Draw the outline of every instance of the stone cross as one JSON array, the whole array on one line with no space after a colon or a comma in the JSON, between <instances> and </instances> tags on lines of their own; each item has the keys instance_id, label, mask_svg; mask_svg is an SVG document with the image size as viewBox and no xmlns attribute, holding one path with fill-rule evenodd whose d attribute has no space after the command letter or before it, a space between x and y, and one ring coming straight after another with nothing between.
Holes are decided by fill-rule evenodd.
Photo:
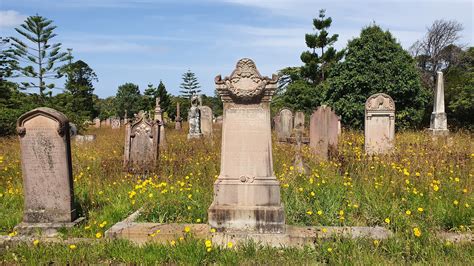
<instances>
[{"instance_id":1,"label":"stone cross","mask_svg":"<svg viewBox=\"0 0 474 266\"><path fill-rule=\"evenodd\" d=\"M252 60L245 58L238 61L235 69L230 76L223 79L220 75L215 78L216 89L224 104L224 117L222 129L221 163L220 174L214 185L214 198L208 212L210 225L220 231L226 231L239 230L263 233L281 233L285 231L285 225L284 211L280 199L280 185L273 172L270 113L270 105L271 99L277 87L278 76L274 75L270 78L261 76Z\"/></svg>"},{"instance_id":2,"label":"stone cross","mask_svg":"<svg viewBox=\"0 0 474 266\"><path fill-rule=\"evenodd\" d=\"M449 131L448 132L447 125L447 116L445 112L444 93L444 87L443 72L439 71L437 73L437 87L435 93L434 101L433 110L430 121L430 131L435 135L447 135Z\"/></svg>"},{"instance_id":3,"label":"stone cross","mask_svg":"<svg viewBox=\"0 0 474 266\"><path fill-rule=\"evenodd\" d=\"M199 108L201 117L200 118L200 126L203 136L210 136L212 135L213 127L212 129L213 121L212 123L213 117L212 110L210 107L206 106L200 106Z\"/></svg>"},{"instance_id":4,"label":"stone cross","mask_svg":"<svg viewBox=\"0 0 474 266\"><path fill-rule=\"evenodd\" d=\"M329 155L329 151L334 151L337 149L338 139L338 118L335 112L328 106L324 105L319 107L311 116L310 121L310 146L315 154L322 160L327 160Z\"/></svg>"},{"instance_id":5,"label":"stone cross","mask_svg":"<svg viewBox=\"0 0 474 266\"><path fill-rule=\"evenodd\" d=\"M30 229L51 230L74 225L78 216L75 208L71 156L69 121L65 115L51 108L42 107L30 111L20 116L17 122L17 130L20 142L22 173L23 177L24 205L23 222L16 227L21 231L26 231Z\"/></svg>"},{"instance_id":6,"label":"stone cross","mask_svg":"<svg viewBox=\"0 0 474 266\"><path fill-rule=\"evenodd\" d=\"M125 171L132 173L137 173L144 174L153 171L156 167L158 159L159 149L159 144L160 126L158 121L148 120L146 112L140 111L134 122L126 124L125 133L124 159L123 166Z\"/></svg>"},{"instance_id":7,"label":"stone cross","mask_svg":"<svg viewBox=\"0 0 474 266\"><path fill-rule=\"evenodd\" d=\"M394 149L395 130L395 104L393 100L389 95L382 93L377 93L368 98L365 105L365 150L368 155L389 153Z\"/></svg>"}]
</instances>

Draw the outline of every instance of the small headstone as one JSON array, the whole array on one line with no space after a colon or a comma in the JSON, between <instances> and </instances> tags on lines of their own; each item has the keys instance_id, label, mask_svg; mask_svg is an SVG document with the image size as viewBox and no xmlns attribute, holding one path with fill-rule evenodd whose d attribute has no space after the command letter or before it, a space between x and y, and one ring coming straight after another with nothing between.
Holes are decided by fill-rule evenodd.
<instances>
[{"instance_id":1,"label":"small headstone","mask_svg":"<svg viewBox=\"0 0 474 266\"><path fill-rule=\"evenodd\" d=\"M286 142L291 135L293 128L293 116L292 111L287 108L283 108L279 113L280 121L280 128L279 135L277 131L278 140L281 141Z\"/></svg>"},{"instance_id":2,"label":"small headstone","mask_svg":"<svg viewBox=\"0 0 474 266\"><path fill-rule=\"evenodd\" d=\"M93 118L93 123L95 128L100 128L101 124L101 120L99 118L95 118L94 120Z\"/></svg>"},{"instance_id":3,"label":"small headstone","mask_svg":"<svg viewBox=\"0 0 474 266\"><path fill-rule=\"evenodd\" d=\"M201 131L203 135L204 136L211 136L213 128L212 127L213 123L212 121L213 117L212 110L210 107L206 106L199 106L201 118L200 117Z\"/></svg>"},{"instance_id":4,"label":"small headstone","mask_svg":"<svg viewBox=\"0 0 474 266\"><path fill-rule=\"evenodd\" d=\"M111 121L111 128L114 129L120 129L121 123L121 122L120 118L116 117L114 118L112 118Z\"/></svg>"},{"instance_id":5,"label":"small headstone","mask_svg":"<svg viewBox=\"0 0 474 266\"><path fill-rule=\"evenodd\" d=\"M76 135L75 138L76 142L80 143L85 142L91 142L95 141L96 137L96 135Z\"/></svg>"},{"instance_id":6,"label":"small headstone","mask_svg":"<svg viewBox=\"0 0 474 266\"><path fill-rule=\"evenodd\" d=\"M260 75L252 59L242 59L237 62L236 68L229 77L222 79L220 75L215 78L216 89L224 103L224 117L222 133L221 165L220 174L214 185L214 197L213 202L209 209L209 222L212 227L222 231L240 230L263 233L282 233L285 229L284 211L280 199L280 185L273 172L270 113L270 100L277 87L278 78L275 74L271 79Z\"/></svg>"},{"instance_id":7,"label":"small headstone","mask_svg":"<svg viewBox=\"0 0 474 266\"><path fill-rule=\"evenodd\" d=\"M329 106L323 105L318 108L311 116L310 121L310 146L315 154L321 159L326 160L328 157L330 151L334 151L337 149L338 139L338 117L335 113Z\"/></svg>"},{"instance_id":8,"label":"small headstone","mask_svg":"<svg viewBox=\"0 0 474 266\"><path fill-rule=\"evenodd\" d=\"M281 130L280 120L280 116L279 115L275 115L273 118L273 128L277 135L277 139L278 138Z\"/></svg>"},{"instance_id":9,"label":"small headstone","mask_svg":"<svg viewBox=\"0 0 474 266\"><path fill-rule=\"evenodd\" d=\"M17 129L20 141L24 197L24 209L23 222L16 227L21 231L27 231L33 228L44 230L50 230L72 226L77 218L77 213L74 207L74 197L71 156L69 121L65 115L53 109L43 107L35 109L24 114L17 120Z\"/></svg>"},{"instance_id":10,"label":"small headstone","mask_svg":"<svg viewBox=\"0 0 474 266\"><path fill-rule=\"evenodd\" d=\"M201 116L199 108L200 99L198 95L197 97L195 94L191 96L191 106L188 115L189 130L188 139L195 138L201 138L202 136L201 127L200 122Z\"/></svg>"},{"instance_id":11,"label":"small headstone","mask_svg":"<svg viewBox=\"0 0 474 266\"><path fill-rule=\"evenodd\" d=\"M394 146L395 130L395 105L393 100L389 95L382 93L371 95L367 100L365 106L365 150L368 155L377 154L382 154L391 152Z\"/></svg>"},{"instance_id":12,"label":"small headstone","mask_svg":"<svg viewBox=\"0 0 474 266\"><path fill-rule=\"evenodd\" d=\"M294 123L294 129L298 128L301 129L302 132L304 132L305 120L305 116L303 112L300 111L296 111L298 112L295 112Z\"/></svg>"},{"instance_id":13,"label":"small headstone","mask_svg":"<svg viewBox=\"0 0 474 266\"><path fill-rule=\"evenodd\" d=\"M126 124L125 135L124 160L123 165L125 171L132 173L147 173L152 171L155 169L158 158L159 148L159 130L160 125L155 121L147 119L147 114L141 110L135 122Z\"/></svg>"},{"instance_id":14,"label":"small headstone","mask_svg":"<svg viewBox=\"0 0 474 266\"><path fill-rule=\"evenodd\" d=\"M107 119L105 120L101 120L100 122L100 126L98 126L103 128L107 126Z\"/></svg>"},{"instance_id":15,"label":"small headstone","mask_svg":"<svg viewBox=\"0 0 474 266\"><path fill-rule=\"evenodd\" d=\"M430 126L429 130L431 131L433 135L446 135L450 132L447 128L447 116L445 112L444 93L444 85L443 72L439 71L437 73L437 86L434 99L433 111L431 115Z\"/></svg>"},{"instance_id":16,"label":"small headstone","mask_svg":"<svg viewBox=\"0 0 474 266\"><path fill-rule=\"evenodd\" d=\"M342 120L341 116L338 116L338 135L341 135L342 133L342 131L341 118Z\"/></svg>"}]
</instances>

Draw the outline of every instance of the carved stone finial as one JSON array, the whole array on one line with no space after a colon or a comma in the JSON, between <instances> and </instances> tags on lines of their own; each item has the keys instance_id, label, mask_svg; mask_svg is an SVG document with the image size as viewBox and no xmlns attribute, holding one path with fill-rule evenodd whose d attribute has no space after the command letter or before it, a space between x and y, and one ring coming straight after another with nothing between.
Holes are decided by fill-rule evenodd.
<instances>
[{"instance_id":1,"label":"carved stone finial","mask_svg":"<svg viewBox=\"0 0 474 266\"><path fill-rule=\"evenodd\" d=\"M394 111L395 109L395 105L393 100L389 95L382 93L378 93L371 96L367 99L366 104L365 106L367 111Z\"/></svg>"}]
</instances>

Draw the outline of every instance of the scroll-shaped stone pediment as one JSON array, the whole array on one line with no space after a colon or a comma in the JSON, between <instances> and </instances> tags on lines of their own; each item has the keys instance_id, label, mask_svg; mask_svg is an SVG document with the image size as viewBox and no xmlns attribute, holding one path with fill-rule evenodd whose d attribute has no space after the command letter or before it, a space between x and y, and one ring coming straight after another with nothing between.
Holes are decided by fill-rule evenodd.
<instances>
[{"instance_id":1,"label":"scroll-shaped stone pediment","mask_svg":"<svg viewBox=\"0 0 474 266\"><path fill-rule=\"evenodd\" d=\"M248 58L243 58L238 61L234 70L229 77L221 78L221 75L216 76L215 81L218 92L222 95L228 94L233 98L234 98L246 101L261 97L267 89L274 89L278 80L278 76L273 75L271 80L269 77L262 77L258 71L254 62Z\"/></svg>"},{"instance_id":2,"label":"scroll-shaped stone pediment","mask_svg":"<svg viewBox=\"0 0 474 266\"><path fill-rule=\"evenodd\" d=\"M54 109L46 107L41 107L32 110L20 116L17 122L17 133L22 137L25 133L25 126L24 126L27 121L32 119L38 116L43 116L47 118L55 121L58 123L57 130L58 134L62 137L68 129L69 125L69 121L67 117L63 114Z\"/></svg>"},{"instance_id":3,"label":"scroll-shaped stone pediment","mask_svg":"<svg viewBox=\"0 0 474 266\"><path fill-rule=\"evenodd\" d=\"M366 102L365 107L366 111L395 111L395 105L393 100L389 95L382 93L378 93L369 97Z\"/></svg>"}]
</instances>

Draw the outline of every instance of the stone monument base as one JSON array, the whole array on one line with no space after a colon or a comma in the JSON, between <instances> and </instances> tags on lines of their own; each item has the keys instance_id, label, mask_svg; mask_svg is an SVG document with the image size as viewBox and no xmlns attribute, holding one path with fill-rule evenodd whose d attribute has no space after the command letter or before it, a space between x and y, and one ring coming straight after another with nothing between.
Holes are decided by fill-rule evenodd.
<instances>
[{"instance_id":1,"label":"stone monument base","mask_svg":"<svg viewBox=\"0 0 474 266\"><path fill-rule=\"evenodd\" d=\"M199 134L188 134L187 139L190 140L188 139L198 138L202 138L203 136L203 134L201 133Z\"/></svg>"},{"instance_id":2,"label":"stone monument base","mask_svg":"<svg viewBox=\"0 0 474 266\"><path fill-rule=\"evenodd\" d=\"M81 222L86 218L81 217L72 222L66 222L38 223L30 223L22 222L16 226L15 225L14 231L15 231L22 235L30 235L38 233L48 236L55 236L60 228L71 228L75 226Z\"/></svg>"},{"instance_id":3,"label":"stone monument base","mask_svg":"<svg viewBox=\"0 0 474 266\"><path fill-rule=\"evenodd\" d=\"M283 206L253 206L217 205L213 203L210 207L208 213L210 226L214 228L219 232L243 232L266 233L285 233L285 222Z\"/></svg>"},{"instance_id":4,"label":"stone monument base","mask_svg":"<svg viewBox=\"0 0 474 266\"><path fill-rule=\"evenodd\" d=\"M429 128L428 131L428 132L434 136L445 136L449 135L449 130L447 129L433 129Z\"/></svg>"}]
</instances>

